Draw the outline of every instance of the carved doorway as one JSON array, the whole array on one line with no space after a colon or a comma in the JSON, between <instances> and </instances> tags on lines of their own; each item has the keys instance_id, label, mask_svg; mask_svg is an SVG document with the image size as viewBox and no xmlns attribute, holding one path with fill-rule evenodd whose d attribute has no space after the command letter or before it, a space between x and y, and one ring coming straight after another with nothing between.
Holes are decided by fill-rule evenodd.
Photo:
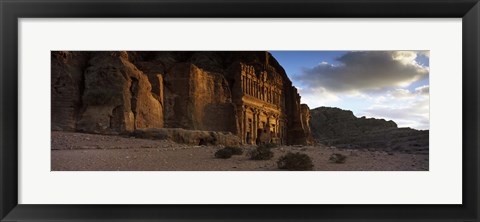
<instances>
[{"instance_id":1,"label":"carved doorway","mask_svg":"<svg viewBox=\"0 0 480 222\"><path fill-rule=\"evenodd\" d=\"M249 132L247 132L246 139L246 144L251 144L251 133Z\"/></svg>"},{"instance_id":2,"label":"carved doorway","mask_svg":"<svg viewBox=\"0 0 480 222\"><path fill-rule=\"evenodd\" d=\"M262 140L261 142L262 131L263 133L262 129L257 129L256 140L256 145L257 145L261 144Z\"/></svg>"}]
</instances>

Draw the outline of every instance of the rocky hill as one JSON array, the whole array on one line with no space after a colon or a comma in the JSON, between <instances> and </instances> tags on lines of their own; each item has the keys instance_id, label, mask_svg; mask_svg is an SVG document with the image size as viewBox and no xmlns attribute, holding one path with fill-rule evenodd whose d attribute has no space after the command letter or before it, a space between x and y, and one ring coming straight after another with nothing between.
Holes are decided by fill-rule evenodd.
<instances>
[{"instance_id":1,"label":"rocky hill","mask_svg":"<svg viewBox=\"0 0 480 222\"><path fill-rule=\"evenodd\" d=\"M364 117L358 118L350 111L337 108L323 107L311 109L310 114L311 115L310 122L311 132L316 142L340 148L365 149L375 149L387 151L392 151L423 154L428 154L429 148L429 130L417 130L409 128L398 128L396 123L392 121L387 121L382 119L366 118Z\"/></svg>"}]
</instances>

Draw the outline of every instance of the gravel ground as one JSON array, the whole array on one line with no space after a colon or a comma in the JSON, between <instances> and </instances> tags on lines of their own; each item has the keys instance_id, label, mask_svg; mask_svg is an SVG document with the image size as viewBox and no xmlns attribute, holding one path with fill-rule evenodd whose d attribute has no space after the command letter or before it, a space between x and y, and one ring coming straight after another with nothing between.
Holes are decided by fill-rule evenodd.
<instances>
[{"instance_id":1,"label":"gravel ground","mask_svg":"<svg viewBox=\"0 0 480 222\"><path fill-rule=\"evenodd\" d=\"M317 146L283 146L272 149L274 156L271 160L249 160L247 155L234 156L229 159L215 159L213 154L223 146L195 146L180 144L165 140L150 140L108 135L99 135L54 131L52 135L51 166L53 171L187 171L223 171L227 170L246 171L265 171L278 170L276 163L277 159L288 152L298 152L307 154L313 159L314 170L321 171L409 171L428 170L429 155L394 153L388 153L380 151L354 150L337 149L333 147ZM334 153L339 153L347 156L347 162L340 164L330 162L329 157ZM247 151L254 148L253 146L242 146Z\"/></svg>"}]
</instances>

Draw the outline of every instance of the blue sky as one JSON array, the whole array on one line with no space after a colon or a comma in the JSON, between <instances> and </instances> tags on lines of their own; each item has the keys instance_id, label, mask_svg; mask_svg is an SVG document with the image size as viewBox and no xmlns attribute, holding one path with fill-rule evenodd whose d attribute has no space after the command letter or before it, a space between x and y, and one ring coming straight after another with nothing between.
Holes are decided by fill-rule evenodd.
<instances>
[{"instance_id":1,"label":"blue sky","mask_svg":"<svg viewBox=\"0 0 480 222\"><path fill-rule=\"evenodd\" d=\"M306 103L311 109L321 106L337 107L343 109L352 110L357 117L365 116L367 117L382 118L395 121L401 127L409 127L417 129L429 129L429 51L269 51L283 67L302 97L302 103Z\"/></svg>"}]
</instances>

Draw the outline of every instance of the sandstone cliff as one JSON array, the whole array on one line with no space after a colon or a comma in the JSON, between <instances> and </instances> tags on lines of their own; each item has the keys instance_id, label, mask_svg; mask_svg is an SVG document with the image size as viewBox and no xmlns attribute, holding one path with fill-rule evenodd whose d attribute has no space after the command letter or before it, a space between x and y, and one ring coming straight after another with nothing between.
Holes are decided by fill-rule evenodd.
<instances>
[{"instance_id":1,"label":"sandstone cliff","mask_svg":"<svg viewBox=\"0 0 480 222\"><path fill-rule=\"evenodd\" d=\"M367 118L363 117L359 118L355 117L351 111L327 107L319 107L310 111L311 113L310 125L313 136L317 142L327 145L334 146L341 148L351 148L360 149L364 148L377 149L388 151L397 151L411 153L428 153L429 147L429 134L428 130L417 130L409 128L398 128L396 123L392 121L388 121L381 119Z\"/></svg>"},{"instance_id":2,"label":"sandstone cliff","mask_svg":"<svg viewBox=\"0 0 480 222\"><path fill-rule=\"evenodd\" d=\"M304 144L311 143L310 132L308 125L308 110L300 106L300 97L283 69L273 57L261 52L128 52L121 51L109 52L74 52L56 51L51 54L52 92L52 130L77 131L106 134L127 133L142 129L159 128L180 128L188 130L224 132L229 132L240 137L242 120L240 110L242 93L239 79L238 66L247 65L254 67L257 71L266 69L270 72L278 73L283 81L282 100L278 107L286 118L285 144Z\"/></svg>"},{"instance_id":3,"label":"sandstone cliff","mask_svg":"<svg viewBox=\"0 0 480 222\"><path fill-rule=\"evenodd\" d=\"M83 75L87 66L88 58L88 54L83 52L54 52L51 56L51 94L52 130L65 130L72 131L76 129L76 124L78 117L81 113L82 104L83 86Z\"/></svg>"}]
</instances>

